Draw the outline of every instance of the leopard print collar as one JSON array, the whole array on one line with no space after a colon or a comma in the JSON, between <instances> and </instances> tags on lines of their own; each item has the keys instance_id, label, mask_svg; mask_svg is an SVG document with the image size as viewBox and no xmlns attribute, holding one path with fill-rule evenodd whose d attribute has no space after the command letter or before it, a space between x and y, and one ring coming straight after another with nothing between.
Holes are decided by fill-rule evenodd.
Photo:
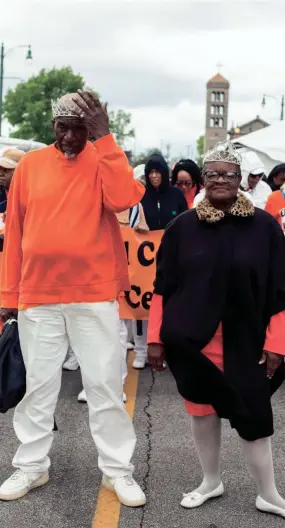
<instances>
[{"instance_id":1,"label":"leopard print collar","mask_svg":"<svg viewBox=\"0 0 285 528\"><path fill-rule=\"evenodd\" d=\"M211 204L207 197L206 197L197 205L196 210L199 220L205 221L209 223L214 223L218 222L226 216L224 212L215 208ZM236 201L228 213L234 216L245 217L249 217L254 215L255 209L253 203L248 199L239 191Z\"/></svg>"}]
</instances>

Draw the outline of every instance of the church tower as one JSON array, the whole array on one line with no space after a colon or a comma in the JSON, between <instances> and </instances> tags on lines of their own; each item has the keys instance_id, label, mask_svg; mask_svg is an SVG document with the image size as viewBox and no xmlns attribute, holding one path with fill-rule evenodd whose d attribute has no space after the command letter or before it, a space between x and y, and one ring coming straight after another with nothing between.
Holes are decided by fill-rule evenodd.
<instances>
[{"instance_id":1,"label":"church tower","mask_svg":"<svg viewBox=\"0 0 285 528\"><path fill-rule=\"evenodd\" d=\"M218 72L214 77L209 80L207 84L207 96L205 142L205 151L206 151L212 148L219 142L225 141L227 138L228 116L229 94L230 83Z\"/></svg>"}]
</instances>

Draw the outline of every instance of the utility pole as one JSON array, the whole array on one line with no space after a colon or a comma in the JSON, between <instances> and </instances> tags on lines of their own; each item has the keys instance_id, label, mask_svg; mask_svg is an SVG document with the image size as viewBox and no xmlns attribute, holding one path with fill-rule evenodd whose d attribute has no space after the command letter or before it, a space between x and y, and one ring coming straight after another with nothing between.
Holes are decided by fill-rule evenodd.
<instances>
[{"instance_id":1,"label":"utility pole","mask_svg":"<svg viewBox=\"0 0 285 528\"><path fill-rule=\"evenodd\" d=\"M3 98L3 91L4 71L4 44L3 41L1 45L0 64L0 136L1 138L2 128L2 118Z\"/></svg>"},{"instance_id":2,"label":"utility pole","mask_svg":"<svg viewBox=\"0 0 285 528\"><path fill-rule=\"evenodd\" d=\"M281 105L281 112L280 119L281 121L284 120L284 95L282 96Z\"/></svg>"},{"instance_id":3,"label":"utility pole","mask_svg":"<svg viewBox=\"0 0 285 528\"><path fill-rule=\"evenodd\" d=\"M29 45L19 45L9 49L5 52L5 49L3 41L1 44L0 59L0 136L1 138L2 128L3 104L3 93L4 71L4 60L6 56L8 53L16 48L27 48L27 51L26 60L31 61L32 59L32 53L31 46Z\"/></svg>"},{"instance_id":4,"label":"utility pole","mask_svg":"<svg viewBox=\"0 0 285 528\"><path fill-rule=\"evenodd\" d=\"M167 145L166 143L166 157L168 163L170 159L171 146L172 145L168 143Z\"/></svg>"}]
</instances>

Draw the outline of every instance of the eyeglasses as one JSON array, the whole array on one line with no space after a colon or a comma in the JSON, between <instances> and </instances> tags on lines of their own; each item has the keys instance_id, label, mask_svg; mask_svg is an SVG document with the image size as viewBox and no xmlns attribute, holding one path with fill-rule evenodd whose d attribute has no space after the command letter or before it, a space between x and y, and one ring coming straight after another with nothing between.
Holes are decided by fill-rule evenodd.
<instances>
[{"instance_id":1,"label":"eyeglasses","mask_svg":"<svg viewBox=\"0 0 285 528\"><path fill-rule=\"evenodd\" d=\"M179 187L184 187L182 186L192 187L193 183L191 180L183 181L179 180L179 182L178 180L176 184L178 188Z\"/></svg>"},{"instance_id":2,"label":"eyeglasses","mask_svg":"<svg viewBox=\"0 0 285 528\"><path fill-rule=\"evenodd\" d=\"M221 176L225 182L230 183L236 180L240 175L239 173L233 172L221 173L210 171L206 171L204 174L204 175L210 183L211 182L217 182Z\"/></svg>"}]
</instances>

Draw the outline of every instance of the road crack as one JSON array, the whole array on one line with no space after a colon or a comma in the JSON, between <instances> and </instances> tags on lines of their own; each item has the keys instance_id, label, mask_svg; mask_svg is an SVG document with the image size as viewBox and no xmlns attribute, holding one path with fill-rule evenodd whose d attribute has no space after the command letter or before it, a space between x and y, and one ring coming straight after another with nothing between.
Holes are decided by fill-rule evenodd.
<instances>
[{"instance_id":1,"label":"road crack","mask_svg":"<svg viewBox=\"0 0 285 528\"><path fill-rule=\"evenodd\" d=\"M145 435L147 440L146 461L146 472L143 481L142 488L143 486L143 490L147 495L148 488L148 484L151 468L152 444L153 424L151 410L153 390L155 383L156 379L155 372L150 368L151 376L151 381L147 395L147 399L146 403L144 407L144 413L146 416L147 422L146 431ZM144 527L145 516L147 507L147 505L142 508L142 513L140 523L140 528Z\"/></svg>"}]
</instances>

